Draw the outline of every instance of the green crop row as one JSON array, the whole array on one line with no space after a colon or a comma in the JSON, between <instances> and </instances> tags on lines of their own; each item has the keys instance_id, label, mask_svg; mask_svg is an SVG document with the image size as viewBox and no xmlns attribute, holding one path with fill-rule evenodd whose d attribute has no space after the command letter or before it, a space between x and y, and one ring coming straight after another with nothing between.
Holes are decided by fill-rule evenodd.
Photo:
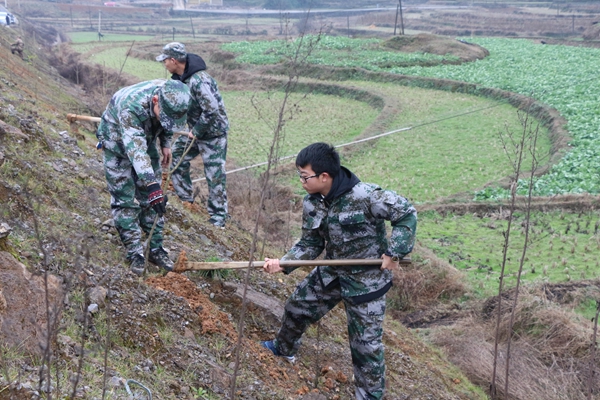
<instances>
[{"instance_id":1,"label":"green crop row","mask_svg":"<svg viewBox=\"0 0 600 400\"><path fill-rule=\"evenodd\" d=\"M600 278L599 262L595 256L600 248L600 215L596 212L579 213L544 212L534 211L531 217L528 250L523 259L522 283L545 282L567 282L573 280ZM474 295L478 297L486 297L496 294L501 270L504 240L508 225L505 215L500 212L481 218L470 214L461 216L455 215L442 215L429 211L419 213L419 242L435 252L437 256L447 261L466 274ZM506 264L504 273L505 283L508 287L516 286L517 274L522 257L525 238L525 216L523 212L517 212L511 226Z\"/></svg>"},{"instance_id":2,"label":"green crop row","mask_svg":"<svg viewBox=\"0 0 600 400\"><path fill-rule=\"evenodd\" d=\"M292 59L296 53L303 55L310 54L306 61L314 64L331 65L341 67L349 67L356 66L365 67L369 65L384 68L384 66L414 64L436 61L449 60L458 60L453 56L442 56L424 53L405 53L390 51L381 45L381 39L352 39L344 37L320 36L308 35L300 39L290 40L260 41L250 42L244 41L224 44L222 49L240 54L237 58L238 62L256 64L273 64Z\"/></svg>"}]
</instances>

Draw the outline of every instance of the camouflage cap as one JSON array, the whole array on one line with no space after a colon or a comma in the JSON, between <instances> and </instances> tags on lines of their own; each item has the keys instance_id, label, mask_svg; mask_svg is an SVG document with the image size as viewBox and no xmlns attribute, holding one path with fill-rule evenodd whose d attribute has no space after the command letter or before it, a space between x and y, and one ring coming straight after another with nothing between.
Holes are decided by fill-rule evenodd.
<instances>
[{"instance_id":1,"label":"camouflage cap","mask_svg":"<svg viewBox=\"0 0 600 400\"><path fill-rule=\"evenodd\" d=\"M190 101L190 91L187 85L179 81L171 80L167 80L158 92L160 112L158 118L164 130L170 132L179 132L188 131L187 124L187 113Z\"/></svg>"},{"instance_id":2,"label":"camouflage cap","mask_svg":"<svg viewBox=\"0 0 600 400\"><path fill-rule=\"evenodd\" d=\"M156 57L156 61L162 62L166 59L170 58L181 59L185 58L187 55L184 44L177 42L173 42L164 46L161 54Z\"/></svg>"}]
</instances>

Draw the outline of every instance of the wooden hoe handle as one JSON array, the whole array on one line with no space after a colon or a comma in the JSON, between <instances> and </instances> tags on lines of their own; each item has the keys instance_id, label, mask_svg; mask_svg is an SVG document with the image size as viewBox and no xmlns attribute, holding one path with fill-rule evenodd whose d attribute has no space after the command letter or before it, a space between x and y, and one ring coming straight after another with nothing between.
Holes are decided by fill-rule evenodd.
<instances>
[{"instance_id":1,"label":"wooden hoe handle","mask_svg":"<svg viewBox=\"0 0 600 400\"><path fill-rule=\"evenodd\" d=\"M249 267L254 268L260 268L264 266L264 261L253 261L251 265L248 261L234 261L212 262L195 262L185 261L176 265L175 272L182 272L192 270L206 270L229 269L240 269ZM344 259L342 260L280 260L280 266L283 267L322 266L381 266L383 259ZM408 256L399 260L400 264L410 264L411 260Z\"/></svg>"}]
</instances>

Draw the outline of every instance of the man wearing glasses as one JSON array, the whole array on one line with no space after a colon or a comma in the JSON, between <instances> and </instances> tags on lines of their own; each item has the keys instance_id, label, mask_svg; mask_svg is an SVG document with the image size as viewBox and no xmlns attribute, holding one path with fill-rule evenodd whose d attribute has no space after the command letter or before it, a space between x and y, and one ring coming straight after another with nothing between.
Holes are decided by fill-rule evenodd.
<instances>
[{"instance_id":1,"label":"man wearing glasses","mask_svg":"<svg viewBox=\"0 0 600 400\"><path fill-rule=\"evenodd\" d=\"M317 267L298 285L295 291L286 302L282 325L275 339L260 343L275 355L294 363L301 339L309 325L316 322L343 300L347 315L348 332L354 370L356 399L383 399L385 385L384 347L382 341L385 295L392 285L393 269L398 267L399 259L412 251L415 239L417 216L415 208L403 197L392 191L384 190L376 185L361 182L351 171L341 166L339 156L333 146L323 143L315 143L301 150L296 159L296 167L306 193L303 204L302 237L281 260L314 260L325 250L325 259L383 258L382 266L331 267L326 265ZM283 272L289 275L294 268L282 268L278 259L266 259L263 269L270 273ZM384 220L391 221L392 232L388 242Z\"/></svg>"},{"instance_id":2,"label":"man wearing glasses","mask_svg":"<svg viewBox=\"0 0 600 400\"><path fill-rule=\"evenodd\" d=\"M172 180L175 191L181 201L193 203L194 199L192 182L190 176L190 162L201 154L209 193L208 196L207 209L210 216L209 222L218 227L224 227L228 214L225 167L227 148L227 135L229 124L224 104L216 82L206 71L206 64L200 56L186 52L185 46L181 43L173 42L164 46L162 52L156 59L164 64L166 69L172 74L171 78L186 83L190 89L191 95L190 108L188 112L188 124L191 129L187 136L180 136L173 145L173 158L172 167L176 166L193 139L195 139L180 165L172 174Z\"/></svg>"}]
</instances>

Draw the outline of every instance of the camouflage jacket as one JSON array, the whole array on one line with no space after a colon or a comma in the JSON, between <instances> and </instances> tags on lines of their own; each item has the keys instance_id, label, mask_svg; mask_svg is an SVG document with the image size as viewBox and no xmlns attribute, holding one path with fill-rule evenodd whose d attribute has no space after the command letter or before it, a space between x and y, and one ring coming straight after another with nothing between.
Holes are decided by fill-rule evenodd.
<instances>
[{"instance_id":1,"label":"camouflage jacket","mask_svg":"<svg viewBox=\"0 0 600 400\"><path fill-rule=\"evenodd\" d=\"M359 182L348 192L334 199L329 206L315 195L307 195L304 199L303 208L302 237L281 260L315 260L325 248L325 259L380 258L385 251L401 257L412 251L415 239L417 220L416 209L404 198L392 191L383 190L377 185ZM377 297L385 293L391 285L392 275L391 270L382 270L378 267L340 267L318 266L322 285L326 287L339 281L343 297L352 297L356 299L378 293ZM391 221L392 231L389 241L386 233L385 220ZM284 273L289 273L295 268L286 268Z\"/></svg>"},{"instance_id":2,"label":"camouflage jacket","mask_svg":"<svg viewBox=\"0 0 600 400\"><path fill-rule=\"evenodd\" d=\"M161 177L155 177L150 158L158 158L159 154L156 148L156 138L159 138L161 148L171 148L172 134L164 130L153 110L151 98L165 81L159 79L143 82L123 88L115 93L104 112L97 132L97 136L104 148L111 151L120 157L129 159L139 179L146 185L150 183L158 181Z\"/></svg>"},{"instance_id":3,"label":"camouflage jacket","mask_svg":"<svg viewBox=\"0 0 600 400\"><path fill-rule=\"evenodd\" d=\"M223 100L218 89L217 82L205 71L201 68L205 67L202 61L202 66L196 60L201 57L192 54L188 54L186 70L181 76L174 74L172 78L186 83L190 89L191 97L190 107L188 113L188 123L197 139L202 140L211 139L226 134L229 128L229 124Z\"/></svg>"},{"instance_id":4,"label":"camouflage jacket","mask_svg":"<svg viewBox=\"0 0 600 400\"><path fill-rule=\"evenodd\" d=\"M21 50L21 52L24 48L24 43L21 39L17 39L14 43L10 45L11 49L16 50Z\"/></svg>"}]
</instances>

